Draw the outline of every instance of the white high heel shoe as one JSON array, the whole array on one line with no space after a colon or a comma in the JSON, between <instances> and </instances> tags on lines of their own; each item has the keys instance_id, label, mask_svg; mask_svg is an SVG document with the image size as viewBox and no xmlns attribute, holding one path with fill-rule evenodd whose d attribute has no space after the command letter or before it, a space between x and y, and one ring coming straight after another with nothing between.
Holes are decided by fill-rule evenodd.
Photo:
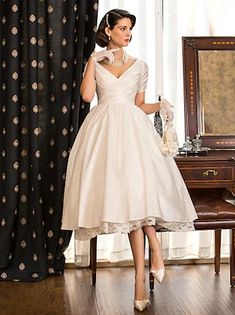
<instances>
[{"instance_id":1,"label":"white high heel shoe","mask_svg":"<svg viewBox=\"0 0 235 315\"><path fill-rule=\"evenodd\" d=\"M160 283L162 282L165 275L165 267L158 269L155 270L151 269L150 268L150 272L156 280Z\"/></svg>"},{"instance_id":2,"label":"white high heel shoe","mask_svg":"<svg viewBox=\"0 0 235 315\"><path fill-rule=\"evenodd\" d=\"M150 301L147 299L143 299L145 300L134 300L134 308L141 312L145 310L150 304Z\"/></svg>"}]
</instances>

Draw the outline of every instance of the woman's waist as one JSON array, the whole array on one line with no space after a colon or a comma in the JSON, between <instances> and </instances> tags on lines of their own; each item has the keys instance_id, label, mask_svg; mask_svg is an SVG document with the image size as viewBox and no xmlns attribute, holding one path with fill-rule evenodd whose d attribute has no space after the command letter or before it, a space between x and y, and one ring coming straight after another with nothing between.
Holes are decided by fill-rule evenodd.
<instances>
[{"instance_id":1,"label":"woman's waist","mask_svg":"<svg viewBox=\"0 0 235 315\"><path fill-rule=\"evenodd\" d=\"M134 100L127 99L123 98L113 100L111 99L106 99L100 98L102 99L98 99L98 105L105 106L131 106L135 105Z\"/></svg>"}]
</instances>

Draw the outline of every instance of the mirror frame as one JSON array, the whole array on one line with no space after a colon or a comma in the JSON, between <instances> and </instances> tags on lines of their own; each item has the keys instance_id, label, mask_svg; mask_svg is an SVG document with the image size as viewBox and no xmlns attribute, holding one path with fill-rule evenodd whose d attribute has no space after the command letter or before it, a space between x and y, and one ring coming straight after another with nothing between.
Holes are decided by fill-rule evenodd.
<instances>
[{"instance_id":1,"label":"mirror frame","mask_svg":"<svg viewBox=\"0 0 235 315\"><path fill-rule=\"evenodd\" d=\"M200 113L200 102L199 69L199 65L198 52L201 50L217 50L221 51L226 50L235 50L235 37L213 37L182 37L183 59L183 69L184 91L185 124L185 135L194 138L199 133ZM201 135L202 145L214 149L235 149L235 135L208 135ZM235 116L234 118L234 124L235 122Z\"/></svg>"}]
</instances>

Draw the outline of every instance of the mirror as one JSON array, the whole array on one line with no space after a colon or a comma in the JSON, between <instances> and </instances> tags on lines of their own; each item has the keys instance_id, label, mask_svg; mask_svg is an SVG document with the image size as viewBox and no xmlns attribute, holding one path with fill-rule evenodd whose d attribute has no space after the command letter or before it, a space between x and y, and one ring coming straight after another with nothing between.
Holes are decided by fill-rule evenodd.
<instances>
[{"instance_id":1,"label":"mirror","mask_svg":"<svg viewBox=\"0 0 235 315\"><path fill-rule=\"evenodd\" d=\"M183 58L184 80L184 89L186 134L193 138L196 134L200 134L203 146L220 149L229 148L235 148L235 37L183 37Z\"/></svg>"}]
</instances>

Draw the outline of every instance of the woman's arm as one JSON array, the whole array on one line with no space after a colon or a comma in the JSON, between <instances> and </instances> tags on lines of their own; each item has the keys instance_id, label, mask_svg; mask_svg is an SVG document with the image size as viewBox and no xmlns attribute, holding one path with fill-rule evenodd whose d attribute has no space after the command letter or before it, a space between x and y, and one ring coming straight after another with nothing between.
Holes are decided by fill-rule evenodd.
<instances>
[{"instance_id":1,"label":"woman's arm","mask_svg":"<svg viewBox=\"0 0 235 315\"><path fill-rule=\"evenodd\" d=\"M90 57L86 66L85 69L84 77L83 78L80 89L80 93L82 98L85 102L91 102L93 99L95 95L96 86L95 77L95 62L93 58L91 57Z\"/></svg>"},{"instance_id":2,"label":"woman's arm","mask_svg":"<svg viewBox=\"0 0 235 315\"><path fill-rule=\"evenodd\" d=\"M82 97L82 99L86 102L91 102L95 95L96 88L95 75L95 62L97 62L101 61L105 59L108 59L110 63L114 62L114 52L119 50L119 48L114 48L116 49L108 49L110 50L105 49L98 52L93 52L91 55L85 68L84 75L81 85L80 89L80 93Z\"/></svg>"},{"instance_id":3,"label":"woman's arm","mask_svg":"<svg viewBox=\"0 0 235 315\"><path fill-rule=\"evenodd\" d=\"M140 108L147 114L152 114L159 111L160 109L160 102L152 103L145 103L145 92L140 92L142 93L137 93L135 99L135 104Z\"/></svg>"},{"instance_id":4,"label":"woman's arm","mask_svg":"<svg viewBox=\"0 0 235 315\"><path fill-rule=\"evenodd\" d=\"M167 100L163 98L160 102L152 103L145 103L145 92L140 92L142 93L137 93L135 99L135 104L140 108L147 114L152 114L156 112L160 111L161 115L162 116L164 121L167 121L172 122L174 117L173 111L173 107Z\"/></svg>"}]
</instances>

